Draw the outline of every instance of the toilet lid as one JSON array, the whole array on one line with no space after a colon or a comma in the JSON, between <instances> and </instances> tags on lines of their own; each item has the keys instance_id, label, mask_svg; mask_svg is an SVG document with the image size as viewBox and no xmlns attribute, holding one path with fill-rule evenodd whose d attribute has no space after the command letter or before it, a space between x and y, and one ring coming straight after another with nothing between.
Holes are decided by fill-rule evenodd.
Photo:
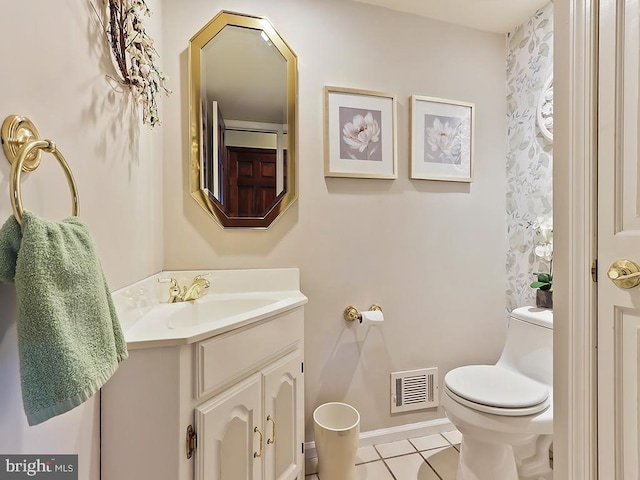
<instances>
[{"instance_id":1,"label":"toilet lid","mask_svg":"<svg viewBox=\"0 0 640 480\"><path fill-rule=\"evenodd\" d=\"M445 375L444 382L446 387L457 396L477 404L504 409L521 409L540 405L543 409L549 396L549 391L547 387L525 376L499 366L491 365L471 365L454 369Z\"/></svg>"}]
</instances>

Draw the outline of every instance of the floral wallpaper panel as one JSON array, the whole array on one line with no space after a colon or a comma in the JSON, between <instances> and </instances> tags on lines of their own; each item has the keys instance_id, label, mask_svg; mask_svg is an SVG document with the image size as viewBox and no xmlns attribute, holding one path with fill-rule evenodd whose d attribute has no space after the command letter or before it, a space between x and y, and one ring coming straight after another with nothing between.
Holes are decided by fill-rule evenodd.
<instances>
[{"instance_id":1,"label":"floral wallpaper panel","mask_svg":"<svg viewBox=\"0 0 640 480\"><path fill-rule=\"evenodd\" d=\"M535 290L529 287L536 272L549 272L550 262L536 255L536 247L543 246L548 254L549 240L548 224L552 221L552 172L553 150L552 141L543 134L537 124L537 109L546 83L553 70L553 4L549 3L507 36L507 233L507 256L506 260L507 282L506 301L508 311L520 306L535 305ZM543 93L552 96L552 90Z\"/></svg>"}]
</instances>

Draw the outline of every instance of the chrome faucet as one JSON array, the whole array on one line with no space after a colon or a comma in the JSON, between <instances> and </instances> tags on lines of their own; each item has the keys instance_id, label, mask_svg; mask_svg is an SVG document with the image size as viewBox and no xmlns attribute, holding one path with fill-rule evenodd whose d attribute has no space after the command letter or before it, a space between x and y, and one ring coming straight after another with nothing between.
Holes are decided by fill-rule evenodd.
<instances>
[{"instance_id":1,"label":"chrome faucet","mask_svg":"<svg viewBox=\"0 0 640 480\"><path fill-rule=\"evenodd\" d=\"M210 274L205 274L201 275L197 275L189 287L180 288L176 279L172 278L159 278L158 283L165 283L170 282L168 303L174 303L194 300L202 297L204 293L204 290L210 286L210 282L206 279L204 277Z\"/></svg>"}]
</instances>

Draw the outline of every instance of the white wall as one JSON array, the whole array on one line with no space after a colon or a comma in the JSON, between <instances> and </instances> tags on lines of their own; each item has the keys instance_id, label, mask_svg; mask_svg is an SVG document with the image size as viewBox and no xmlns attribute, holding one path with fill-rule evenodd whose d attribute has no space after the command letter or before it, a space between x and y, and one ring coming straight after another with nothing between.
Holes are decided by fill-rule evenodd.
<instances>
[{"instance_id":1,"label":"white wall","mask_svg":"<svg viewBox=\"0 0 640 480\"><path fill-rule=\"evenodd\" d=\"M27 2L4 2L0 19L0 51L3 64L0 76L0 121L10 114L21 114L30 117L43 136L55 141L71 167L79 189L80 215L92 232L110 287L116 289L160 270L162 266L162 129L150 132L132 111L128 96L115 91L105 79L105 73L114 73L94 12L86 0L39 0ZM28 427L22 406L17 347L15 294L13 285L0 285L0 453L79 454L79 479L99 479L99 399L95 397L72 411L34 427ZM70 196L63 173L52 155L45 154L38 170L22 177L24 207L48 219L61 219L70 213ZM0 154L0 222L12 214L8 193L10 165ZM147 0L154 14L147 28L158 41L156 48L161 49L159 25L161 21L159 1Z\"/></svg>"},{"instance_id":2,"label":"white wall","mask_svg":"<svg viewBox=\"0 0 640 480\"><path fill-rule=\"evenodd\" d=\"M504 83L504 38L369 6L336 1L284 0L191 1L187 8L178 0L148 1L154 15L148 24L174 93L160 111L164 126L151 133L134 116L126 96L113 90L103 75L113 71L89 3L84 0L36 1L5 4L0 19L0 43L4 66L0 75L0 118L16 112L31 117L43 135L56 141L73 170L80 192L81 217L90 226L112 290L162 269L297 266L302 269L303 291L311 298L306 310L306 414L326 400L346 400L361 410L363 431L443 416L440 410L390 417L388 391L389 371L439 365L442 373L462 363L495 361L504 335L505 90ZM187 45L191 36L222 8L268 16L299 56L299 201L268 231L222 231L189 196L187 185L188 122ZM323 178L322 86L335 85L395 92L398 96L399 179L394 181ZM80 453L80 478L97 480L99 465L98 399L41 425L28 428L21 406L13 287L0 284L0 453ZM475 180L472 186L408 180L408 96L422 94L476 102ZM24 206L46 218L62 218L68 214L69 199L64 177L51 156L45 154L43 166L23 179ZM347 303L363 309L375 301L384 305L387 322L380 330L367 331L346 325L340 316ZM0 158L0 190L8 191L9 165ZM0 204L0 219L12 214L8 196Z\"/></svg>"},{"instance_id":3,"label":"white wall","mask_svg":"<svg viewBox=\"0 0 640 480\"><path fill-rule=\"evenodd\" d=\"M164 103L164 213L165 269L290 267L301 267L303 292L310 298L306 311L306 411L308 419L315 406L326 401L343 399L360 410L363 431L443 417L442 410L390 416L389 409L389 372L438 365L441 375L457 365L495 361L505 336L505 232L505 40L503 35L484 33L380 8L336 0L193 0L187 5L177 0L163 1L164 68L172 80L173 96ZM188 195L188 40L221 9L267 16L299 57L299 201L267 231L223 231ZM332 85L392 92L398 95L399 177L396 181L323 178L323 87ZM409 95L418 94L476 102L475 180L471 185L408 180ZM345 323L341 313L349 303L364 309L374 302L383 305L387 322L380 329L368 331ZM313 433L308 421L307 438Z\"/></svg>"}]
</instances>

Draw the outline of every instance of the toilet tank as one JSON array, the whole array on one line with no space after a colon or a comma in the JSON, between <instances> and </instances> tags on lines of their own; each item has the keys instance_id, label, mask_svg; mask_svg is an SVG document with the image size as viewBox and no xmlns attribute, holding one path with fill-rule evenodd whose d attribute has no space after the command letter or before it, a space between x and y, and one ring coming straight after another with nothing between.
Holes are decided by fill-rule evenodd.
<instances>
[{"instance_id":1,"label":"toilet tank","mask_svg":"<svg viewBox=\"0 0 640 480\"><path fill-rule=\"evenodd\" d=\"M553 381L553 311L546 309L541 309L534 307L520 307L512 311L509 320L505 344L500 358L496 364L514 370L528 377L552 387Z\"/></svg>"}]
</instances>

